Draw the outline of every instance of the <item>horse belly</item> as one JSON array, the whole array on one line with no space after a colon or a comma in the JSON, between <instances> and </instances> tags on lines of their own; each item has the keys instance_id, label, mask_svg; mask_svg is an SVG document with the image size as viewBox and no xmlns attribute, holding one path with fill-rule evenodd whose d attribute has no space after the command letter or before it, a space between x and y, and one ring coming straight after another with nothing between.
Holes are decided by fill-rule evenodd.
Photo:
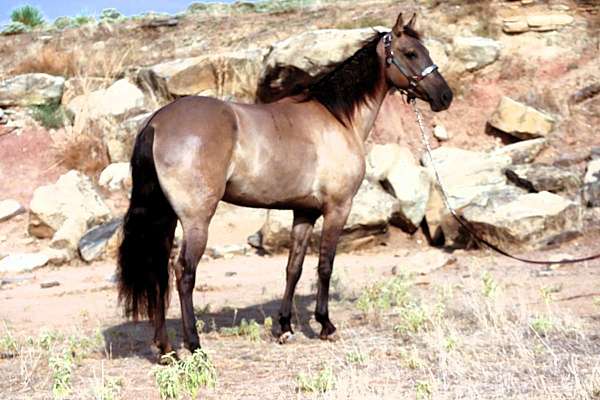
<instances>
[{"instance_id":1,"label":"horse belly","mask_svg":"<svg viewBox=\"0 0 600 400\"><path fill-rule=\"evenodd\" d=\"M238 205L252 207L277 208L320 208L319 196L314 189L314 172L307 168L307 163L290 159L283 161L264 158L259 163L246 163L235 168L227 183L223 200Z\"/></svg>"}]
</instances>

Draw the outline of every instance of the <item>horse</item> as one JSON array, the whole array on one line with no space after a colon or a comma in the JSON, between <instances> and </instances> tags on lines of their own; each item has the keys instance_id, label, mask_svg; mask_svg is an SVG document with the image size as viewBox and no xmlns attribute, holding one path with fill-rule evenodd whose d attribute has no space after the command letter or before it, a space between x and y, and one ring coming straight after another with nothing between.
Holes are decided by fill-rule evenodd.
<instances>
[{"instance_id":1,"label":"horse","mask_svg":"<svg viewBox=\"0 0 600 400\"><path fill-rule=\"evenodd\" d=\"M315 318L321 325L320 339L336 339L336 329L328 313L329 289L337 243L350 211L353 199L365 175L365 142L386 96L397 89L428 103L434 112L446 110L452 102L452 91L432 61L415 28L415 14L406 25L400 12L390 32L376 32L351 57L338 63L291 95L267 104L244 104L194 96L180 98L156 111L137 133L131 160L132 188L129 206L124 219L123 234L118 256L118 290L126 315L138 320L140 316L147 316L154 326L154 342L162 355L172 352L165 325L165 314L169 299L169 262L177 220L183 225L183 239L179 255L173 265L180 302L185 347L193 352L200 347L192 296L195 283L197 265L205 250L209 224L220 201L247 207L293 210L292 241L286 268L286 285L279 312L280 342L285 343L292 335L292 302L296 285L300 277L310 235L316 220L324 216L319 252Z\"/></svg>"}]
</instances>

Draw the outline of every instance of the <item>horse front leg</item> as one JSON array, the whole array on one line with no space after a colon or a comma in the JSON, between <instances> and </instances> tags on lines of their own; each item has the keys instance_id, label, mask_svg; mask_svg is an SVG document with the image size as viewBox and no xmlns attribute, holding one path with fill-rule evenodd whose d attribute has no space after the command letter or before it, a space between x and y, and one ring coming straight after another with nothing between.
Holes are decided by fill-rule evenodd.
<instances>
[{"instance_id":1,"label":"horse front leg","mask_svg":"<svg viewBox=\"0 0 600 400\"><path fill-rule=\"evenodd\" d=\"M324 219L320 247L318 270L318 286L315 315L315 319L323 326L320 335L321 340L333 340L335 337L336 328L329 319L328 305L329 299L329 289L335 255L338 241L349 214L351 208L352 200L351 199L342 204L332 207L327 207L324 214Z\"/></svg>"},{"instance_id":2,"label":"horse front leg","mask_svg":"<svg viewBox=\"0 0 600 400\"><path fill-rule=\"evenodd\" d=\"M289 340L293 334L291 323L291 313L294 294L296 286L302 272L302 267L310 237L315 222L319 215L316 212L295 210L291 236L292 242L286 269L286 286L284 295L279 312L279 321L281 329L281 334L279 338L279 343L283 344Z\"/></svg>"}]
</instances>

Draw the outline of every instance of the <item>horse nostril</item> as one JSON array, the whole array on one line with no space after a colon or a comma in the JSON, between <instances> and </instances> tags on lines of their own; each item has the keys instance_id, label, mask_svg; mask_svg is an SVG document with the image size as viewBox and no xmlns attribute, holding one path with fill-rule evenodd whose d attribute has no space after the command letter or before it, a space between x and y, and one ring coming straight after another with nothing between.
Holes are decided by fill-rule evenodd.
<instances>
[{"instance_id":1,"label":"horse nostril","mask_svg":"<svg viewBox=\"0 0 600 400\"><path fill-rule=\"evenodd\" d=\"M444 91L441 96L441 98L443 102L445 105L449 105L451 103L453 96L452 92L448 90L449 91Z\"/></svg>"}]
</instances>

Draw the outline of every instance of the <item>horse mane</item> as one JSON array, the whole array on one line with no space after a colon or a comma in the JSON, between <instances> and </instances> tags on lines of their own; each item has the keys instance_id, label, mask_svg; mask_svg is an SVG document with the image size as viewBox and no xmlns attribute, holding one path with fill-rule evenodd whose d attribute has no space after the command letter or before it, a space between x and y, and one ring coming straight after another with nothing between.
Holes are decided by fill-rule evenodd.
<instances>
[{"instance_id":1,"label":"horse mane","mask_svg":"<svg viewBox=\"0 0 600 400\"><path fill-rule=\"evenodd\" d=\"M381 77L381 71L379 58L376 52L377 45L386 32L376 32L373 36L364 41L361 47L350 57L344 60L326 65L314 76L294 66L278 64L270 68L260 81L257 88L256 99L258 103L271 103L286 97L298 97L298 101L305 101L316 100L326 107L335 118L346 127L351 121L356 108L369 100L374 96L377 84ZM420 41L422 36L410 26L403 26L403 33Z\"/></svg>"},{"instance_id":2,"label":"horse mane","mask_svg":"<svg viewBox=\"0 0 600 400\"><path fill-rule=\"evenodd\" d=\"M337 120L345 126L351 122L356 108L370 100L375 94L376 88L381 76L380 60L376 52L377 45L385 33L377 32L373 36L365 41L360 49L347 59L336 63L328 64L321 73L316 75L313 80L306 88L302 101L316 100L326 107Z\"/></svg>"}]
</instances>

